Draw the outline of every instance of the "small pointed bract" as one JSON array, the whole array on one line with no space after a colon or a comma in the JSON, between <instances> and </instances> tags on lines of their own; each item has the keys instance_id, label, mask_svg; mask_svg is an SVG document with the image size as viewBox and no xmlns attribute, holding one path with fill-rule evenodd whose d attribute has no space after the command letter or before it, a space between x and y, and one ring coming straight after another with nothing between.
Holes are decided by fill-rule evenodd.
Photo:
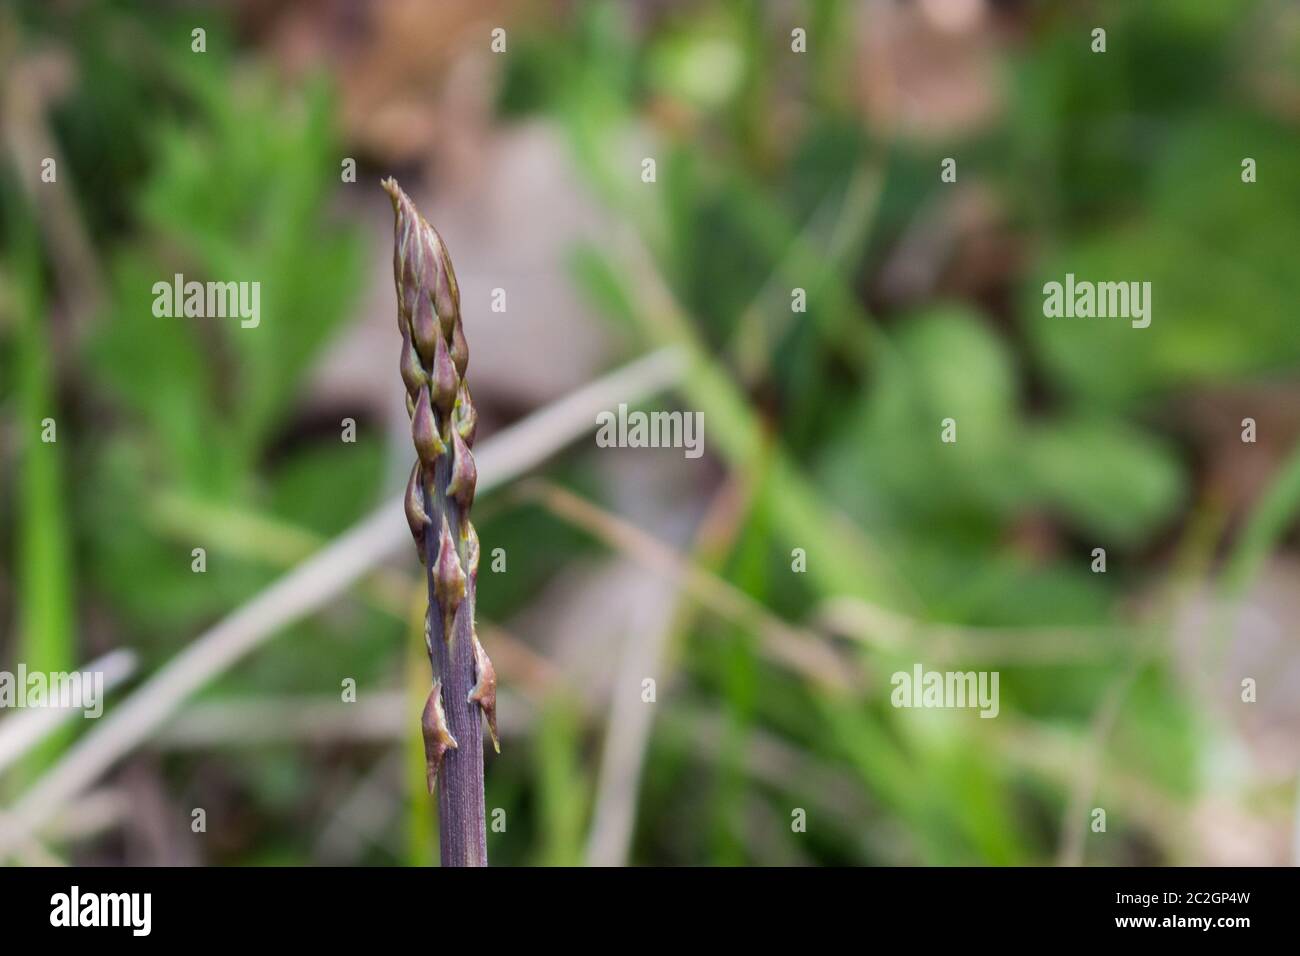
<instances>
[{"instance_id":1,"label":"small pointed bract","mask_svg":"<svg viewBox=\"0 0 1300 956\"><path fill-rule=\"evenodd\" d=\"M476 467L473 456L458 430L452 430L453 463L451 474L447 487L447 494L457 502L466 515L471 508L474 496L477 477Z\"/></svg>"},{"instance_id":2,"label":"small pointed bract","mask_svg":"<svg viewBox=\"0 0 1300 956\"><path fill-rule=\"evenodd\" d=\"M464 377L468 363L468 347L461 324L458 320L453 329L449 351L458 375Z\"/></svg>"},{"instance_id":3,"label":"small pointed bract","mask_svg":"<svg viewBox=\"0 0 1300 956\"><path fill-rule=\"evenodd\" d=\"M430 383L429 387L433 406L438 412L441 420L448 420L456 399L460 381L454 364L450 356L448 346L445 340L439 337L434 352L433 360L430 370Z\"/></svg>"},{"instance_id":4,"label":"small pointed bract","mask_svg":"<svg viewBox=\"0 0 1300 956\"><path fill-rule=\"evenodd\" d=\"M467 546L466 550L469 580L476 582L478 574L480 559L480 546L477 530L471 522L466 522L466 528Z\"/></svg>"},{"instance_id":5,"label":"small pointed bract","mask_svg":"<svg viewBox=\"0 0 1300 956\"><path fill-rule=\"evenodd\" d=\"M467 383L462 380L453 415L456 429L467 444L472 448L477 430L477 413L472 401Z\"/></svg>"},{"instance_id":6,"label":"small pointed bract","mask_svg":"<svg viewBox=\"0 0 1300 956\"><path fill-rule=\"evenodd\" d=\"M437 777L447 751L453 749L458 749L458 743L449 731L441 696L442 685L440 680L435 680L422 713L421 725L426 759L426 783L429 794L433 794Z\"/></svg>"},{"instance_id":7,"label":"small pointed bract","mask_svg":"<svg viewBox=\"0 0 1300 956\"><path fill-rule=\"evenodd\" d=\"M421 363L408 331L403 328L400 368L401 376L409 394L416 393L428 382L428 376Z\"/></svg>"},{"instance_id":8,"label":"small pointed bract","mask_svg":"<svg viewBox=\"0 0 1300 956\"><path fill-rule=\"evenodd\" d=\"M405 492L404 509L409 526L422 562L424 561L424 532L431 521L424 507L423 494L423 481L420 463L417 461L413 467Z\"/></svg>"},{"instance_id":9,"label":"small pointed bract","mask_svg":"<svg viewBox=\"0 0 1300 956\"><path fill-rule=\"evenodd\" d=\"M469 702L478 704L485 715L495 751L500 752L496 718L496 675L492 664L475 633L473 634L473 642L476 676L476 682L468 697Z\"/></svg>"},{"instance_id":10,"label":"small pointed bract","mask_svg":"<svg viewBox=\"0 0 1300 956\"><path fill-rule=\"evenodd\" d=\"M413 341L422 360L427 364L432 361L438 342L445 341L439 333L433 304L425 289L420 289L414 305L411 327Z\"/></svg>"},{"instance_id":11,"label":"small pointed bract","mask_svg":"<svg viewBox=\"0 0 1300 956\"><path fill-rule=\"evenodd\" d=\"M449 339L454 335L453 329L460 323L460 306L458 285L449 255L440 235L432 226L425 222L426 238L430 248L434 250L434 259L437 264L437 277L430 287L442 334Z\"/></svg>"},{"instance_id":12,"label":"small pointed bract","mask_svg":"<svg viewBox=\"0 0 1300 956\"><path fill-rule=\"evenodd\" d=\"M439 550L434 571L435 598L443 613L444 623L444 639L448 641L452 639L452 625L456 612L466 595L466 577L446 518L444 515L439 540Z\"/></svg>"},{"instance_id":13,"label":"small pointed bract","mask_svg":"<svg viewBox=\"0 0 1300 956\"><path fill-rule=\"evenodd\" d=\"M446 447L440 435L431 405L428 386L419 388L416 398L411 423L413 440L420 462L432 472L437 460L445 451Z\"/></svg>"}]
</instances>

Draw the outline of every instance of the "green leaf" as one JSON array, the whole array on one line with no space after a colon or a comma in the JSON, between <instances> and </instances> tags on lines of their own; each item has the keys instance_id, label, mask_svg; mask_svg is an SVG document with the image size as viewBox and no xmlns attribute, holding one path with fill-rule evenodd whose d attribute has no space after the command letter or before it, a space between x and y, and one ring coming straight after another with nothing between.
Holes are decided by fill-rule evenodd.
<instances>
[{"instance_id":1,"label":"green leaf","mask_svg":"<svg viewBox=\"0 0 1300 956\"><path fill-rule=\"evenodd\" d=\"M1135 545L1148 537L1182 508L1187 491L1182 469L1167 443L1153 435L1127 427L1117 421L1100 419L1079 419L1030 428L1025 435L1025 468L1034 494L1046 504L1062 511L1073 523L1110 541Z\"/></svg>"}]
</instances>

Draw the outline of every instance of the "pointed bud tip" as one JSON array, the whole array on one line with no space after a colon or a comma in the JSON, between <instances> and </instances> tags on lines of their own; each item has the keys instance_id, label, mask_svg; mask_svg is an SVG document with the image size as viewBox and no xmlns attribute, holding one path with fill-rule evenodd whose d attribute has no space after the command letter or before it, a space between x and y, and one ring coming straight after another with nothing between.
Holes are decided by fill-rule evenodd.
<instances>
[{"instance_id":1,"label":"pointed bud tip","mask_svg":"<svg viewBox=\"0 0 1300 956\"><path fill-rule=\"evenodd\" d=\"M434 570L434 581L435 597L444 615L444 639L450 641L452 637L451 628L456 611L466 596L466 576L461 564L446 516L444 514L439 541L439 549Z\"/></svg>"},{"instance_id":2,"label":"pointed bud tip","mask_svg":"<svg viewBox=\"0 0 1300 956\"><path fill-rule=\"evenodd\" d=\"M411 421L413 442L420 460L432 471L437 459L446 451L446 447L440 435L438 426L431 407L429 387L425 386L420 389L413 407Z\"/></svg>"},{"instance_id":3,"label":"pointed bud tip","mask_svg":"<svg viewBox=\"0 0 1300 956\"><path fill-rule=\"evenodd\" d=\"M447 750L458 749L458 743L448 730L441 698L441 681L435 680L422 713L421 726L424 743L426 762L426 784L431 796Z\"/></svg>"},{"instance_id":4,"label":"pointed bud tip","mask_svg":"<svg viewBox=\"0 0 1300 956\"><path fill-rule=\"evenodd\" d=\"M394 177L390 176L381 180L381 186L388 194L396 211L403 198L405 198L405 193L398 184Z\"/></svg>"},{"instance_id":5,"label":"pointed bud tip","mask_svg":"<svg viewBox=\"0 0 1300 956\"><path fill-rule=\"evenodd\" d=\"M408 522L421 562L425 562L424 543L424 529L432 524L423 503L423 480L420 465L417 461L409 477L404 499L404 509Z\"/></svg>"},{"instance_id":6,"label":"pointed bud tip","mask_svg":"<svg viewBox=\"0 0 1300 956\"><path fill-rule=\"evenodd\" d=\"M448 496L454 499L467 515L471 507L475 492L477 473L474 458L459 430L452 429L453 464L450 478L446 490Z\"/></svg>"},{"instance_id":7,"label":"pointed bud tip","mask_svg":"<svg viewBox=\"0 0 1300 956\"><path fill-rule=\"evenodd\" d=\"M476 634L473 634L473 648L475 663L476 683L468 695L467 702L478 704L484 713L495 752L500 754L500 748L497 730L496 709L496 694L497 680L493 666Z\"/></svg>"}]
</instances>

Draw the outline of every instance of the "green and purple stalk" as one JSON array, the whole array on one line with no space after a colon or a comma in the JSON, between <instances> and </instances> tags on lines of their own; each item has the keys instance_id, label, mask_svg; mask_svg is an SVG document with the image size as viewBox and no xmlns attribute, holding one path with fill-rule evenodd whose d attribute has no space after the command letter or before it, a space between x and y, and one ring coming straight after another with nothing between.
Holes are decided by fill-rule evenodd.
<instances>
[{"instance_id":1,"label":"green and purple stalk","mask_svg":"<svg viewBox=\"0 0 1300 956\"><path fill-rule=\"evenodd\" d=\"M426 759L426 781L431 795L438 781L441 860L443 866L482 866L487 865L481 710L497 749L494 670L477 637L473 620L480 545L469 516L477 479L472 450L478 420L465 376L469 357L460 315L458 288L449 255L441 238L391 177L383 182L396 211L394 272L402 346L400 365L417 457L405 495L405 511L426 574L429 605L424 632L434 680L421 720Z\"/></svg>"}]
</instances>

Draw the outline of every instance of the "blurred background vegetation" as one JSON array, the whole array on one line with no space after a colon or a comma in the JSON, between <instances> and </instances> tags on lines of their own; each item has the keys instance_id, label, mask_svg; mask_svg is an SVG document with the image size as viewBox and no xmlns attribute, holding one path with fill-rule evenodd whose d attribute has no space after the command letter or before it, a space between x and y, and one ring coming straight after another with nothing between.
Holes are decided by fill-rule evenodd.
<instances>
[{"instance_id":1,"label":"blurred background vegetation","mask_svg":"<svg viewBox=\"0 0 1300 956\"><path fill-rule=\"evenodd\" d=\"M66 671L121 647L137 656L108 713L196 636L393 496L410 466L391 285L391 212L377 179L395 173L446 238L460 276L481 440L623 363L664 344L687 356L686 379L651 405L704 412L706 457L575 443L531 480L483 496L475 509L485 554L502 547L507 569L482 574L479 615L502 681L503 752L487 762L493 864L1294 863L1300 723L1300 561L1294 530L1300 495L1300 269L1300 9L1282 0L1055 3L1024 0L741 0L135 3L56 0L8 5L0 21L0 667ZM221 674L37 836L42 854L91 863L430 863L436 836L419 766L418 711L428 684L418 625L423 583L406 547L396 561ZM1000 716L891 708L889 674L912 666L1001 672ZM1153 324L1043 318L1041 287L1065 276L1153 283ZM261 324L154 317L152 284L173 277L262 282ZM3 771L0 799L10 805L85 732L78 719ZM957 445L939 443L940 420L959 421ZM57 443L39 441L44 418L56 419ZM1258 681L1258 701L1242 703L1242 679Z\"/></svg>"}]
</instances>

